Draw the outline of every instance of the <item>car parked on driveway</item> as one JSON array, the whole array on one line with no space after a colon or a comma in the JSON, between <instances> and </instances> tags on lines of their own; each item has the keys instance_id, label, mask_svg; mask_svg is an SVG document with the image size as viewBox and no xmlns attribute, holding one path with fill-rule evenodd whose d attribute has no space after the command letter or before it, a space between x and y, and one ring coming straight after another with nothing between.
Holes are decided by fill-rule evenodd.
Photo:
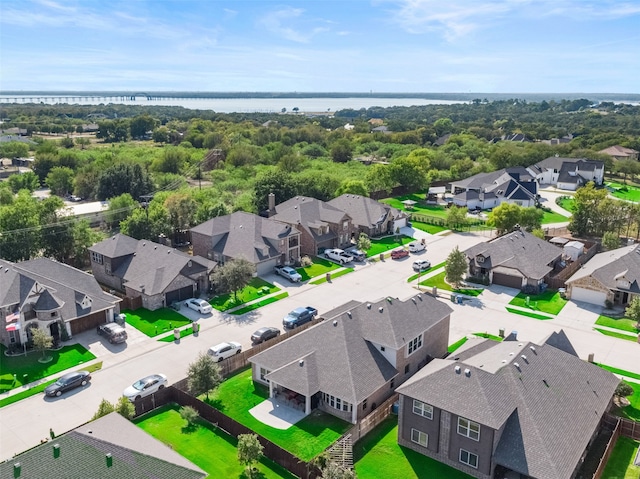
<instances>
[{"instance_id":1,"label":"car parked on driveway","mask_svg":"<svg viewBox=\"0 0 640 479\"><path fill-rule=\"evenodd\" d=\"M334 248L330 249L326 249L324 252L325 257L334 261L342 265L351 262L354 258L343 250L338 248Z\"/></svg>"},{"instance_id":2,"label":"car parked on driveway","mask_svg":"<svg viewBox=\"0 0 640 479\"><path fill-rule=\"evenodd\" d=\"M414 271L419 272L428 270L431 266L431 265L430 261L426 260L418 260L414 262L412 266Z\"/></svg>"},{"instance_id":3,"label":"car parked on driveway","mask_svg":"<svg viewBox=\"0 0 640 479\"><path fill-rule=\"evenodd\" d=\"M404 249L399 249L397 250L393 250L391 253L391 259L401 259L401 258L409 256L409 251Z\"/></svg>"},{"instance_id":4,"label":"car parked on driveway","mask_svg":"<svg viewBox=\"0 0 640 479\"><path fill-rule=\"evenodd\" d=\"M91 377L90 372L83 370L66 373L53 383L45 388L45 395L51 397L59 397L62 393L75 388L84 386L90 381Z\"/></svg>"},{"instance_id":5,"label":"car parked on driveway","mask_svg":"<svg viewBox=\"0 0 640 479\"><path fill-rule=\"evenodd\" d=\"M165 388L168 384L166 375L158 373L147 376L135 382L124 390L123 395L132 401L145 397Z\"/></svg>"},{"instance_id":6,"label":"car parked on driveway","mask_svg":"<svg viewBox=\"0 0 640 479\"><path fill-rule=\"evenodd\" d=\"M231 341L232 342L224 342L216 345L209 348L208 353L209 355L213 356L214 360L220 362L223 360L241 352L242 347L240 343L235 342Z\"/></svg>"},{"instance_id":7,"label":"car parked on driveway","mask_svg":"<svg viewBox=\"0 0 640 479\"><path fill-rule=\"evenodd\" d=\"M186 304L189 308L199 312L202 314L210 314L212 311L212 307L206 300L196 298L192 298L188 300L187 299Z\"/></svg>"},{"instance_id":8,"label":"car parked on driveway","mask_svg":"<svg viewBox=\"0 0 640 479\"><path fill-rule=\"evenodd\" d=\"M280 331L278 328L272 327L263 327L254 332L251 337L252 343L259 344L263 342L274 338L280 335Z\"/></svg>"},{"instance_id":9,"label":"car parked on driveway","mask_svg":"<svg viewBox=\"0 0 640 479\"><path fill-rule=\"evenodd\" d=\"M97 326L97 332L98 334L106 337L110 343L114 344L121 343L125 342L128 337L127 333L124 327L114 322L115 323L107 323Z\"/></svg>"}]
</instances>

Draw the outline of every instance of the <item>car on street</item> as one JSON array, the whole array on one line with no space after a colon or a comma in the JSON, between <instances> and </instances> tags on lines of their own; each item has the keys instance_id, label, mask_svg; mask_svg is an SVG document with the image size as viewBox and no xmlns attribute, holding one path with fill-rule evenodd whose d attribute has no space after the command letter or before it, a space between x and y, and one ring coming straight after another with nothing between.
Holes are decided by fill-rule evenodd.
<instances>
[{"instance_id":1,"label":"car on street","mask_svg":"<svg viewBox=\"0 0 640 479\"><path fill-rule=\"evenodd\" d=\"M126 341L128 337L126 330L125 331L124 326L114 322L112 323L108 323L102 324L97 327L97 332L98 334L106 337L110 343L115 344L122 343Z\"/></svg>"},{"instance_id":2,"label":"car on street","mask_svg":"<svg viewBox=\"0 0 640 479\"><path fill-rule=\"evenodd\" d=\"M312 321L316 317L318 313L317 309L308 306L306 307L299 307L295 309L290 312L284 317L283 322L283 326L285 330L289 329L293 329L297 327Z\"/></svg>"},{"instance_id":3,"label":"car on street","mask_svg":"<svg viewBox=\"0 0 640 479\"><path fill-rule=\"evenodd\" d=\"M404 249L399 249L397 250L393 250L391 253L391 259L401 259L401 258L409 256L409 251Z\"/></svg>"},{"instance_id":4,"label":"car on street","mask_svg":"<svg viewBox=\"0 0 640 479\"><path fill-rule=\"evenodd\" d=\"M84 370L80 370L65 374L53 383L45 388L45 395L49 397L59 397L62 393L75 388L85 386L91 380L91 376L89 372Z\"/></svg>"},{"instance_id":5,"label":"car on street","mask_svg":"<svg viewBox=\"0 0 640 479\"><path fill-rule=\"evenodd\" d=\"M254 332L251 337L252 343L259 344L263 342L274 338L280 335L280 331L278 328L272 327L263 327Z\"/></svg>"},{"instance_id":6,"label":"car on street","mask_svg":"<svg viewBox=\"0 0 640 479\"><path fill-rule=\"evenodd\" d=\"M426 250L426 246L424 243L415 241L417 242L412 242L408 244L408 246L409 252L414 253L420 252Z\"/></svg>"},{"instance_id":7,"label":"car on street","mask_svg":"<svg viewBox=\"0 0 640 479\"><path fill-rule=\"evenodd\" d=\"M366 253L363 251L353 248L344 251L349 255L352 256L354 260L360 262L364 262L366 259Z\"/></svg>"},{"instance_id":8,"label":"car on street","mask_svg":"<svg viewBox=\"0 0 640 479\"><path fill-rule=\"evenodd\" d=\"M412 266L414 271L419 272L428 270L431 266L431 265L430 261L426 260L418 260L414 262Z\"/></svg>"},{"instance_id":9,"label":"car on street","mask_svg":"<svg viewBox=\"0 0 640 479\"><path fill-rule=\"evenodd\" d=\"M231 341L229 342L223 342L209 348L207 353L212 356L216 362L220 362L225 359L240 353L242 348L241 344L236 342Z\"/></svg>"},{"instance_id":10,"label":"car on street","mask_svg":"<svg viewBox=\"0 0 640 479\"><path fill-rule=\"evenodd\" d=\"M135 382L124 390L123 395L128 398L131 402L155 393L160 390L164 389L168 384L166 375L158 373L147 376Z\"/></svg>"},{"instance_id":11,"label":"car on street","mask_svg":"<svg viewBox=\"0 0 640 479\"><path fill-rule=\"evenodd\" d=\"M212 307L206 300L196 298L192 298L186 301L186 305L191 309L197 311L202 314L210 314L212 311Z\"/></svg>"}]
</instances>

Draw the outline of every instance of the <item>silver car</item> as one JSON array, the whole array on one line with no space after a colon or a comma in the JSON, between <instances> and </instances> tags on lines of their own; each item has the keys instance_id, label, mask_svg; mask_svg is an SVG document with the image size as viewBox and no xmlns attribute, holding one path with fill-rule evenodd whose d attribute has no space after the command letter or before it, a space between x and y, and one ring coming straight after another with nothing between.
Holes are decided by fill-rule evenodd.
<instances>
[{"instance_id":1,"label":"silver car","mask_svg":"<svg viewBox=\"0 0 640 479\"><path fill-rule=\"evenodd\" d=\"M166 375L162 374L152 374L137 381L123 391L123 395L133 402L134 401L152 394L165 388L168 384Z\"/></svg>"}]
</instances>

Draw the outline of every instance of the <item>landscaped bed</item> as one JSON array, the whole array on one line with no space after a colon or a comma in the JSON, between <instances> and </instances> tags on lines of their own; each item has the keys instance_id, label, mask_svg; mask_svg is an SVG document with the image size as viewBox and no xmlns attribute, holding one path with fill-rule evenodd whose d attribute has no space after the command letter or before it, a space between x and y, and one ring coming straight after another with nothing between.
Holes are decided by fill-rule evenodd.
<instances>
[{"instance_id":1,"label":"landscaped bed","mask_svg":"<svg viewBox=\"0 0 640 479\"><path fill-rule=\"evenodd\" d=\"M312 257L313 264L309 266L299 268L298 267L296 271L302 276L302 281L306 281L312 278L323 275L341 267L339 265L327 259L318 257Z\"/></svg>"},{"instance_id":2,"label":"landscaped bed","mask_svg":"<svg viewBox=\"0 0 640 479\"><path fill-rule=\"evenodd\" d=\"M567 303L566 299L562 298L559 292L553 290L549 290L537 295L526 294L521 292L508 304L515 306L526 308L536 311L544 312L550 314L557 315Z\"/></svg>"},{"instance_id":3,"label":"landscaped bed","mask_svg":"<svg viewBox=\"0 0 640 479\"><path fill-rule=\"evenodd\" d=\"M57 350L47 350L44 355L52 357L51 361L44 363L38 362L43 356L42 352L32 350L25 355L5 356L5 346L0 345L0 393L22 386L34 381L83 364L97 357L79 344L72 344Z\"/></svg>"},{"instance_id":4,"label":"landscaped bed","mask_svg":"<svg viewBox=\"0 0 640 479\"><path fill-rule=\"evenodd\" d=\"M236 299L236 294L232 293L222 294L214 297L209 302L213 308L220 311L224 311L244 304L270 294L280 291L280 288L263 280L263 279L257 277L252 279L248 286L237 292L237 302Z\"/></svg>"},{"instance_id":5,"label":"landscaped bed","mask_svg":"<svg viewBox=\"0 0 640 479\"><path fill-rule=\"evenodd\" d=\"M439 290L454 291L452 292L470 296L479 296L483 292L483 288L469 288L453 289L452 286L445 282L446 272L443 272L429 278L424 281L420 282L420 286L432 287L436 286Z\"/></svg>"},{"instance_id":6,"label":"landscaped bed","mask_svg":"<svg viewBox=\"0 0 640 479\"><path fill-rule=\"evenodd\" d=\"M634 465L633 463L639 448L640 442L634 440L620 435L618 439L601 477L603 479L636 479L640 478L640 467Z\"/></svg>"},{"instance_id":7,"label":"landscaped bed","mask_svg":"<svg viewBox=\"0 0 640 479\"><path fill-rule=\"evenodd\" d=\"M238 478L243 477L244 468L237 459L237 440L223 431L207 422L202 420L193 428L186 427L186 422L180 417L179 406L174 404L161 407L148 414L134 420L137 425L157 439L168 445L174 450L204 470L212 478ZM255 477L263 479L275 479L279 478L294 479L293 475L278 465L264 458L258 466L259 472Z\"/></svg>"},{"instance_id":8,"label":"landscaped bed","mask_svg":"<svg viewBox=\"0 0 640 479\"><path fill-rule=\"evenodd\" d=\"M185 325L191 323L191 320L169 308L163 308L153 311L148 310L144 308L140 308L134 311L128 310L122 310L126 317L126 323L132 326L149 337L154 337Z\"/></svg>"},{"instance_id":9,"label":"landscaped bed","mask_svg":"<svg viewBox=\"0 0 640 479\"><path fill-rule=\"evenodd\" d=\"M620 408L614 408L613 413L618 416L630 419L636 421L640 421L640 384L633 382L629 381L625 381L634 391L633 395L626 397L630 401L630 405Z\"/></svg>"},{"instance_id":10,"label":"landscaped bed","mask_svg":"<svg viewBox=\"0 0 640 479\"><path fill-rule=\"evenodd\" d=\"M449 466L402 446L398 445L397 440L398 429L397 422L397 416L391 416L354 445L354 456L355 470L359 479L470 479L470 476Z\"/></svg>"},{"instance_id":11,"label":"landscaped bed","mask_svg":"<svg viewBox=\"0 0 640 479\"><path fill-rule=\"evenodd\" d=\"M301 459L308 461L322 452L340 437L352 425L331 415L316 410L311 414L286 430L281 430L268 426L254 418L248 411L268 398L268 388L253 382L250 368L225 380L214 393L209 396L209 403L227 415L295 455ZM201 396L200 400L206 400L205 396Z\"/></svg>"},{"instance_id":12,"label":"landscaped bed","mask_svg":"<svg viewBox=\"0 0 640 479\"><path fill-rule=\"evenodd\" d=\"M625 331L634 333L638 333L638 329L636 328L637 322L634 320L627 318L612 318L607 316L601 315L597 320L595 324L600 326L604 326Z\"/></svg>"}]
</instances>

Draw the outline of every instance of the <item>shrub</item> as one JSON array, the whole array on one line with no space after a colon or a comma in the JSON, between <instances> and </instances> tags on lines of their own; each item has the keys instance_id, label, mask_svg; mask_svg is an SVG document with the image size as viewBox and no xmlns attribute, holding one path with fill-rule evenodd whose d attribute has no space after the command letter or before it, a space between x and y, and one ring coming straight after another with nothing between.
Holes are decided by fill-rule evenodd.
<instances>
[{"instance_id":1,"label":"shrub","mask_svg":"<svg viewBox=\"0 0 640 479\"><path fill-rule=\"evenodd\" d=\"M306 256L301 257L300 261L302 267L306 267L310 266L314 264L312 260L309 256L305 255Z\"/></svg>"},{"instance_id":2,"label":"shrub","mask_svg":"<svg viewBox=\"0 0 640 479\"><path fill-rule=\"evenodd\" d=\"M183 419L187 422L188 426L194 426L199 416L198 411L194 408L190 406L185 406L181 407L179 412L182 419Z\"/></svg>"},{"instance_id":3,"label":"shrub","mask_svg":"<svg viewBox=\"0 0 640 479\"><path fill-rule=\"evenodd\" d=\"M615 395L621 397L626 397L631 395L634 394L634 389L629 385L623 381L621 381L615 391Z\"/></svg>"}]
</instances>

